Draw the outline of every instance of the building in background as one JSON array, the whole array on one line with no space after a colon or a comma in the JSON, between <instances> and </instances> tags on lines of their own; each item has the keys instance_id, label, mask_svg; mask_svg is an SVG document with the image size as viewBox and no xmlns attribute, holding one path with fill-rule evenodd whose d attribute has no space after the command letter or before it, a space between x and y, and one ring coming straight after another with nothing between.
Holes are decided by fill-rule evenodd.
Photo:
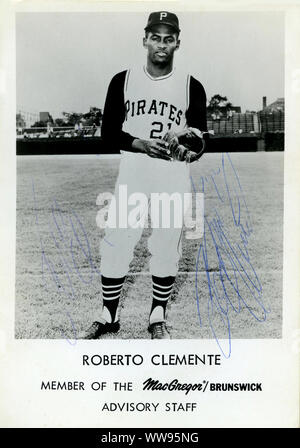
<instances>
[{"instance_id":1,"label":"building in background","mask_svg":"<svg viewBox=\"0 0 300 448\"><path fill-rule=\"evenodd\" d=\"M16 116L16 120L19 120L20 124L21 122L21 118L20 118L21 116L23 121L24 119L24 123L25 123L23 127L31 127L39 118L39 114L36 112L32 112L18 109Z\"/></svg>"},{"instance_id":2,"label":"building in background","mask_svg":"<svg viewBox=\"0 0 300 448\"><path fill-rule=\"evenodd\" d=\"M39 120L40 122L44 122L47 123L49 121L53 121L52 117L49 112L39 112Z\"/></svg>"},{"instance_id":3,"label":"building in background","mask_svg":"<svg viewBox=\"0 0 300 448\"><path fill-rule=\"evenodd\" d=\"M267 104L267 98L265 95L263 98L263 106L262 111L267 112L278 112L276 111L284 112L285 108L285 103L284 98L277 98L277 100L272 103L268 105Z\"/></svg>"},{"instance_id":4,"label":"building in background","mask_svg":"<svg viewBox=\"0 0 300 448\"><path fill-rule=\"evenodd\" d=\"M265 133L284 133L285 105L284 98L277 98L277 100L267 105L267 97L265 96L263 97L262 106L263 106L262 110L258 112L260 124L260 132Z\"/></svg>"},{"instance_id":5,"label":"building in background","mask_svg":"<svg viewBox=\"0 0 300 448\"><path fill-rule=\"evenodd\" d=\"M26 123L24 118L22 114L21 113L17 113L16 116L16 128L19 129L21 128L22 129L26 127Z\"/></svg>"}]
</instances>

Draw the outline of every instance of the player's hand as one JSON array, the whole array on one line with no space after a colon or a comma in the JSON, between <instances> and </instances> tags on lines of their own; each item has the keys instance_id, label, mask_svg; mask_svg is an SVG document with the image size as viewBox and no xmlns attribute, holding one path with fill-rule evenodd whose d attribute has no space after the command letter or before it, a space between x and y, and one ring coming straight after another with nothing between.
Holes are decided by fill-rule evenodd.
<instances>
[{"instance_id":1,"label":"player's hand","mask_svg":"<svg viewBox=\"0 0 300 448\"><path fill-rule=\"evenodd\" d=\"M178 135L173 131L169 131L164 135L163 140L167 142L169 145L169 147L168 147L171 152L172 153L179 144L179 142Z\"/></svg>"},{"instance_id":2,"label":"player's hand","mask_svg":"<svg viewBox=\"0 0 300 448\"><path fill-rule=\"evenodd\" d=\"M176 133L172 131L167 132L163 139L169 143L169 148L171 151L171 157L175 160L190 163L197 161L204 154L205 148L205 142L203 138L203 133L196 128L187 128L180 132Z\"/></svg>"},{"instance_id":3,"label":"player's hand","mask_svg":"<svg viewBox=\"0 0 300 448\"><path fill-rule=\"evenodd\" d=\"M133 147L153 158L158 158L170 161L171 159L172 161L171 150L169 149L169 145L166 141L159 139L154 139L148 140L136 139L133 143Z\"/></svg>"}]
</instances>

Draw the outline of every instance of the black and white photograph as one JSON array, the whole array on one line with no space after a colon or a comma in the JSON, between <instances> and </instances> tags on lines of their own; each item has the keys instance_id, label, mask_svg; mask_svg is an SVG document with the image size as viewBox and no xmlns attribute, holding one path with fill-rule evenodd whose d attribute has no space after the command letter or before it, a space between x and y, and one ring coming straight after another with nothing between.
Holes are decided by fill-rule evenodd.
<instances>
[{"instance_id":1,"label":"black and white photograph","mask_svg":"<svg viewBox=\"0 0 300 448\"><path fill-rule=\"evenodd\" d=\"M192 339L205 338L227 339L228 343L219 347L226 355L230 355L230 340L236 338L281 338L282 325L283 199L284 121L284 15L280 12L171 12L162 10L145 13L18 13L16 21L17 93L17 220L16 273L16 338L57 338L80 339L117 338Z\"/></svg>"},{"instance_id":2,"label":"black and white photograph","mask_svg":"<svg viewBox=\"0 0 300 448\"><path fill-rule=\"evenodd\" d=\"M0 353L2 357L0 427L103 428L97 436L101 443L175 441L173 432L133 433L133 439L122 439L108 428L169 428L294 427L298 425L299 296L296 283L299 266L299 228L297 175L299 138L297 101L300 93L299 71L300 51L298 42L300 9L276 5L267 0L258 6L246 1L237 5L215 2L43 2L35 1L9 4L1 21L6 38L0 66L0 93L4 100L0 123L1 168L3 215L1 219L3 299L3 322L0 333ZM177 442L191 441L192 433L178 432Z\"/></svg>"}]
</instances>

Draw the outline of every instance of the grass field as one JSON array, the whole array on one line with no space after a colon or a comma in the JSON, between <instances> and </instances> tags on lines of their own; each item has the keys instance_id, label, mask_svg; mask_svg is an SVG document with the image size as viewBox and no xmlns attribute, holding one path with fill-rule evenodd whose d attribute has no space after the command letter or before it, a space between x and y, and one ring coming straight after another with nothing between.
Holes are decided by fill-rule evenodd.
<instances>
[{"instance_id":1,"label":"grass field","mask_svg":"<svg viewBox=\"0 0 300 448\"><path fill-rule=\"evenodd\" d=\"M229 156L220 154L205 154L199 162L192 164L191 171L195 191L205 191L205 235L201 240L183 239L183 253L175 286L168 310L168 320L173 338L227 338L230 332L231 338L281 338L282 312L283 153L234 153ZM15 332L16 338L61 338L76 339L76 333L98 318L101 308L99 242L104 233L96 225L97 204L96 199L100 192L112 191L118 173L119 157L89 156L19 156L17 162L17 242L16 265L16 311ZM151 278L148 272L149 253L145 244L150 229L146 229L137 247L122 294L121 329L117 335L106 337L127 338L148 338L147 327L148 314L151 303Z\"/></svg>"}]
</instances>

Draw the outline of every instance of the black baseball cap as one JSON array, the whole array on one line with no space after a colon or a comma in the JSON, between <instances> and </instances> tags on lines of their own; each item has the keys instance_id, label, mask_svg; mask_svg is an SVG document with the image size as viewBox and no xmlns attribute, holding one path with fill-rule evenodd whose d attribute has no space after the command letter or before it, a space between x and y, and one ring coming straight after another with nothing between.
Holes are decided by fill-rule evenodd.
<instances>
[{"instance_id":1,"label":"black baseball cap","mask_svg":"<svg viewBox=\"0 0 300 448\"><path fill-rule=\"evenodd\" d=\"M149 16L147 24L145 28L146 31L150 29L152 27L159 24L163 24L168 25L175 29L177 31L176 32L180 33L179 23L178 18L174 13L172 13L165 11L160 11L156 12L152 12Z\"/></svg>"}]
</instances>

